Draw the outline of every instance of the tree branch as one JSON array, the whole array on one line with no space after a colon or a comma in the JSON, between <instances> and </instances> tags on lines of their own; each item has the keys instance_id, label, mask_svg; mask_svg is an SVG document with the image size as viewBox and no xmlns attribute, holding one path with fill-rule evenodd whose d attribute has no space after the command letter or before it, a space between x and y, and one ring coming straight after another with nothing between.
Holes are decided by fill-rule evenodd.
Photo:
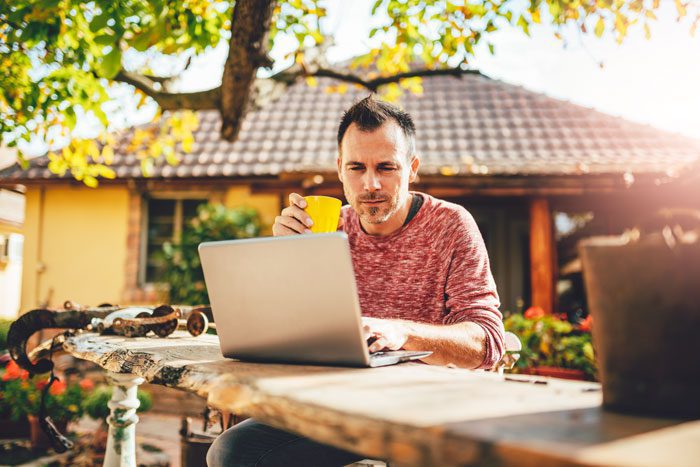
<instances>
[{"instance_id":1,"label":"tree branch","mask_svg":"<svg viewBox=\"0 0 700 467\"><path fill-rule=\"evenodd\" d=\"M166 92L155 89L154 84L159 82L153 80L146 76L121 70L112 80L129 84L140 90L145 94L154 99L163 110L179 110L184 109L197 110L218 109L221 95L221 86L209 90L187 93L174 93Z\"/></svg>"},{"instance_id":2,"label":"tree branch","mask_svg":"<svg viewBox=\"0 0 700 467\"><path fill-rule=\"evenodd\" d=\"M373 92L377 92L378 88L383 85L400 81L402 79L417 77L448 75L459 77L465 74L481 74L478 70L464 69L460 68L434 69L422 69L386 76L379 77L372 79L365 79L359 75L325 68L320 68L309 70L302 66L298 65L294 65L270 77L270 79L287 84L291 84L297 79L301 77L329 77L337 80L360 85Z\"/></svg>"},{"instance_id":3,"label":"tree branch","mask_svg":"<svg viewBox=\"0 0 700 467\"><path fill-rule=\"evenodd\" d=\"M256 102L251 97L254 86L257 71L260 66L266 67L271 64L267 52L267 39L273 10L277 0L237 0L233 10L231 23L236 25L231 32L228 55L224 67L220 105L222 121L221 133L223 138L229 141L234 141L238 135L245 114L251 102Z\"/></svg>"}]
</instances>

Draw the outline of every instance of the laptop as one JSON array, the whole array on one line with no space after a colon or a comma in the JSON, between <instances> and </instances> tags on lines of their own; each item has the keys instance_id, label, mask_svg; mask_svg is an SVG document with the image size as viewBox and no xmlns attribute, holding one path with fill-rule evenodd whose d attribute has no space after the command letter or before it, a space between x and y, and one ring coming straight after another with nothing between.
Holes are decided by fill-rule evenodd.
<instances>
[{"instance_id":1,"label":"laptop","mask_svg":"<svg viewBox=\"0 0 700 467\"><path fill-rule=\"evenodd\" d=\"M246 361L314 364L357 367L376 367L424 358L432 352L398 351L387 351L370 354L362 332L360 306L347 236L344 232L208 242L199 245L199 254L223 356Z\"/></svg>"}]
</instances>

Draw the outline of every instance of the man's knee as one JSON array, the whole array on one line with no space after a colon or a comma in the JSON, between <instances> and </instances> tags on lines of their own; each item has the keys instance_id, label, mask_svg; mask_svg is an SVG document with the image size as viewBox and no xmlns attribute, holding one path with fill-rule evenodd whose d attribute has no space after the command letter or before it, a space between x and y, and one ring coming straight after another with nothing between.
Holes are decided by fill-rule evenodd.
<instances>
[{"instance_id":1,"label":"man's knee","mask_svg":"<svg viewBox=\"0 0 700 467\"><path fill-rule=\"evenodd\" d=\"M207 453L206 459L208 467L213 467L239 465L245 465L243 462L244 457L245 443L243 439L245 436L245 430L229 429L216 438L210 447Z\"/></svg>"},{"instance_id":2,"label":"man's knee","mask_svg":"<svg viewBox=\"0 0 700 467\"><path fill-rule=\"evenodd\" d=\"M277 448L284 446L291 441L300 437L262 424L252 419L248 419L224 432L216 439L207 452L207 463L208 467L223 466L263 466L270 459L274 461Z\"/></svg>"}]
</instances>

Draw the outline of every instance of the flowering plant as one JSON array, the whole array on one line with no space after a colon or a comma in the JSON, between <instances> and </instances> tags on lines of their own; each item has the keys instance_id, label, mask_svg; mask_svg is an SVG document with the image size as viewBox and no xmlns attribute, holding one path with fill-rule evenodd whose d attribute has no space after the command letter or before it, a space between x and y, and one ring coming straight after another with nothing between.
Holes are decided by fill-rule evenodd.
<instances>
[{"instance_id":1,"label":"flowering plant","mask_svg":"<svg viewBox=\"0 0 700 467\"><path fill-rule=\"evenodd\" d=\"M591 315L576 325L566 320L565 316L561 316L546 314L540 307L531 307L522 314L512 314L504 320L505 329L516 334L521 340L523 347L515 367L516 371L524 371L529 368L546 366L569 369L580 370L590 379L596 379L596 365L590 331L591 327Z\"/></svg>"},{"instance_id":2,"label":"flowering plant","mask_svg":"<svg viewBox=\"0 0 700 467\"><path fill-rule=\"evenodd\" d=\"M9 408L10 417L14 420L18 420L24 416L31 415L38 415L40 410L42 393L48 382L46 375L30 376L28 372L20 368L14 361L10 361L1 372L2 390L0 397L1 405ZM78 382L72 381L55 380L48 390L45 402L45 412L54 419L70 421L81 417L83 413L81 402L84 397L94 387L94 383L88 379L83 379Z\"/></svg>"}]
</instances>

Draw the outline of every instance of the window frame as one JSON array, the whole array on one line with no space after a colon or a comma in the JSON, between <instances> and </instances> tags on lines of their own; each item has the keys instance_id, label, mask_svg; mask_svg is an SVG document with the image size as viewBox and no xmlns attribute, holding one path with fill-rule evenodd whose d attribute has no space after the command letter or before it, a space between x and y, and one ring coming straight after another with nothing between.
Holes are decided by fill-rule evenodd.
<instances>
[{"instance_id":1,"label":"window frame","mask_svg":"<svg viewBox=\"0 0 700 467\"><path fill-rule=\"evenodd\" d=\"M149 205L149 200L164 200L175 201L174 219L173 226L173 236L172 241L176 242L181 238L183 225L183 202L191 200L196 201L200 200L209 203L213 202L216 197L212 192L206 191L178 192L164 192L147 193L142 196L141 203L141 208L142 212L140 230L140 240L138 274L138 284L140 288L150 287L162 284L162 282L150 282L146 280L146 276L148 255L148 230L150 218Z\"/></svg>"}]
</instances>

